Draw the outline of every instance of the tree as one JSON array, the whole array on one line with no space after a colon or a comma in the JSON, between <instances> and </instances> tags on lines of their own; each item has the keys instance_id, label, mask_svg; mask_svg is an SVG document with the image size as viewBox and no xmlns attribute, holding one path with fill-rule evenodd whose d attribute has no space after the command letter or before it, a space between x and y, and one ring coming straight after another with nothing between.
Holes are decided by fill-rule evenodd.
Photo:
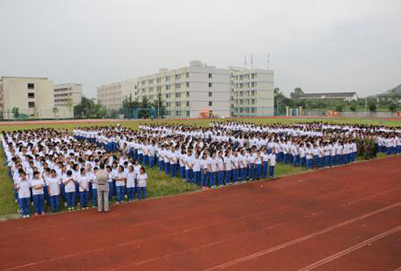
<instances>
[{"instance_id":1,"label":"tree","mask_svg":"<svg viewBox=\"0 0 401 271\"><path fill-rule=\"evenodd\" d=\"M157 118L164 118L167 114L166 107L164 101L160 92L159 92L157 96L157 99L154 100L152 104L152 107L155 108L156 112Z\"/></svg>"},{"instance_id":2,"label":"tree","mask_svg":"<svg viewBox=\"0 0 401 271\"><path fill-rule=\"evenodd\" d=\"M357 109L355 104L353 104L350 106L350 110L353 112L357 111L355 110Z\"/></svg>"},{"instance_id":3,"label":"tree","mask_svg":"<svg viewBox=\"0 0 401 271\"><path fill-rule=\"evenodd\" d=\"M295 99L301 97L301 95L305 94L304 93L302 89L298 87L299 88L295 88L293 92L290 95L291 98Z\"/></svg>"},{"instance_id":4,"label":"tree","mask_svg":"<svg viewBox=\"0 0 401 271\"><path fill-rule=\"evenodd\" d=\"M59 110L57 107L53 107L52 111L54 115L54 118L58 118L57 117Z\"/></svg>"},{"instance_id":5,"label":"tree","mask_svg":"<svg viewBox=\"0 0 401 271\"><path fill-rule=\"evenodd\" d=\"M369 111L372 112L376 112L377 108L377 106L375 102L369 102L369 106L368 104L369 108Z\"/></svg>"},{"instance_id":6,"label":"tree","mask_svg":"<svg viewBox=\"0 0 401 271\"><path fill-rule=\"evenodd\" d=\"M12 110L12 112L14 119L18 119L20 115L19 112L19 108L18 107L14 107Z\"/></svg>"},{"instance_id":7,"label":"tree","mask_svg":"<svg viewBox=\"0 0 401 271\"><path fill-rule=\"evenodd\" d=\"M397 110L397 105L395 103L391 103L389 106L389 110L392 112L398 111Z\"/></svg>"},{"instance_id":8,"label":"tree","mask_svg":"<svg viewBox=\"0 0 401 271\"><path fill-rule=\"evenodd\" d=\"M141 103L140 102L140 107L138 115L139 118L148 118L150 117L150 113L149 112L151 108L150 104L146 96L144 96Z\"/></svg>"},{"instance_id":9,"label":"tree","mask_svg":"<svg viewBox=\"0 0 401 271\"><path fill-rule=\"evenodd\" d=\"M74 117L83 118L101 118L106 116L104 114L105 110L99 103L96 103L92 100L85 97L82 97L82 99L81 103L74 107Z\"/></svg>"},{"instance_id":10,"label":"tree","mask_svg":"<svg viewBox=\"0 0 401 271\"><path fill-rule=\"evenodd\" d=\"M341 112L342 112L343 108L343 105L342 104L338 104L336 107L336 111Z\"/></svg>"}]
</instances>

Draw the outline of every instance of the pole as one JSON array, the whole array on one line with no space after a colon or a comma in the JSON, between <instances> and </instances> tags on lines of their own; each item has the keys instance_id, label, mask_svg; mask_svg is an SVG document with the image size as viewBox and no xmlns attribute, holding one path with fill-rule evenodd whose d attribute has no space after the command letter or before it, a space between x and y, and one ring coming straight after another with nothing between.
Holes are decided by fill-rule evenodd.
<instances>
[{"instance_id":1,"label":"pole","mask_svg":"<svg viewBox=\"0 0 401 271\"><path fill-rule=\"evenodd\" d=\"M160 118L160 102L161 94L159 89L158 102L158 118Z\"/></svg>"},{"instance_id":2,"label":"pole","mask_svg":"<svg viewBox=\"0 0 401 271\"><path fill-rule=\"evenodd\" d=\"M367 115L367 98L365 98L365 118Z\"/></svg>"}]
</instances>

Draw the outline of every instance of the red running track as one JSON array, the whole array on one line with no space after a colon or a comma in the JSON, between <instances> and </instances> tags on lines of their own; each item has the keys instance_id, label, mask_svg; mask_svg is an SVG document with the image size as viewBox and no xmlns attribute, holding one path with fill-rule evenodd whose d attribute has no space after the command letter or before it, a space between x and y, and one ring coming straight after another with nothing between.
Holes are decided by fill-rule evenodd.
<instances>
[{"instance_id":1,"label":"red running track","mask_svg":"<svg viewBox=\"0 0 401 271\"><path fill-rule=\"evenodd\" d=\"M87 271L120 270L163 270L326 270L357 271L400 270L401 262L401 156L313 172L284 178L273 182L260 182L222 188L211 191L181 195L117 206L108 214L97 214L95 210L83 211L0 223L0 270L83 270Z\"/></svg>"}]
</instances>

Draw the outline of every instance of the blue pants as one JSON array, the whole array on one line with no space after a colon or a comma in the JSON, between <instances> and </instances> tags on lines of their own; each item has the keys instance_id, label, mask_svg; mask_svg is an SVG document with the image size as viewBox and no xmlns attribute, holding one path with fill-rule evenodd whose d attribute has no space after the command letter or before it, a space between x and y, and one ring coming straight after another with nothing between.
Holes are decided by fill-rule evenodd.
<instances>
[{"instance_id":1,"label":"blue pants","mask_svg":"<svg viewBox=\"0 0 401 271\"><path fill-rule=\"evenodd\" d=\"M91 196L92 206L97 206L97 189L92 188L91 192Z\"/></svg>"},{"instance_id":2,"label":"blue pants","mask_svg":"<svg viewBox=\"0 0 401 271\"><path fill-rule=\"evenodd\" d=\"M33 195L33 199L35 214L44 214L44 195L42 194L40 195Z\"/></svg>"},{"instance_id":3,"label":"blue pants","mask_svg":"<svg viewBox=\"0 0 401 271\"><path fill-rule=\"evenodd\" d=\"M138 160L139 164L143 164L143 159L144 161L143 156L144 158L143 154L143 153L139 154L138 155Z\"/></svg>"},{"instance_id":4,"label":"blue pants","mask_svg":"<svg viewBox=\"0 0 401 271\"><path fill-rule=\"evenodd\" d=\"M201 171L196 171L192 172L194 173L194 181L197 185L201 185Z\"/></svg>"},{"instance_id":5,"label":"blue pants","mask_svg":"<svg viewBox=\"0 0 401 271\"><path fill-rule=\"evenodd\" d=\"M191 169L187 169L185 175L187 183L189 183L193 182L193 171Z\"/></svg>"},{"instance_id":6,"label":"blue pants","mask_svg":"<svg viewBox=\"0 0 401 271\"><path fill-rule=\"evenodd\" d=\"M131 188L127 188L128 200L131 201L135 199L135 192L136 188L134 187L129 187Z\"/></svg>"},{"instance_id":7,"label":"blue pants","mask_svg":"<svg viewBox=\"0 0 401 271\"><path fill-rule=\"evenodd\" d=\"M122 202L124 197L124 193L125 187L123 186L116 186L117 198L118 202Z\"/></svg>"},{"instance_id":8,"label":"blue pants","mask_svg":"<svg viewBox=\"0 0 401 271\"><path fill-rule=\"evenodd\" d=\"M146 195L146 187L138 187L138 199L145 199Z\"/></svg>"},{"instance_id":9,"label":"blue pants","mask_svg":"<svg viewBox=\"0 0 401 271\"><path fill-rule=\"evenodd\" d=\"M293 163L293 167L295 167L298 162L298 156L294 156L296 155L292 156L293 158L293 162L292 160Z\"/></svg>"},{"instance_id":10,"label":"blue pants","mask_svg":"<svg viewBox=\"0 0 401 271\"><path fill-rule=\"evenodd\" d=\"M75 207L76 193L74 192L66 192L65 194L67 202L67 207L69 208L73 208Z\"/></svg>"},{"instance_id":11,"label":"blue pants","mask_svg":"<svg viewBox=\"0 0 401 271\"><path fill-rule=\"evenodd\" d=\"M185 179L185 166L180 166L180 177L184 179Z\"/></svg>"},{"instance_id":12,"label":"blue pants","mask_svg":"<svg viewBox=\"0 0 401 271\"><path fill-rule=\"evenodd\" d=\"M159 160L158 164L159 162L159 171L163 171L164 167L164 161L160 160Z\"/></svg>"},{"instance_id":13,"label":"blue pants","mask_svg":"<svg viewBox=\"0 0 401 271\"><path fill-rule=\"evenodd\" d=\"M30 198L20 198L19 200L21 211L22 211L22 215L29 215L30 213L29 202L30 204Z\"/></svg>"},{"instance_id":14,"label":"blue pants","mask_svg":"<svg viewBox=\"0 0 401 271\"><path fill-rule=\"evenodd\" d=\"M52 212L56 212L59 211L60 198L59 195L55 195L57 196L51 196L50 199L50 204L51 210Z\"/></svg>"},{"instance_id":15,"label":"blue pants","mask_svg":"<svg viewBox=\"0 0 401 271\"><path fill-rule=\"evenodd\" d=\"M224 178L224 172L222 171L218 171L217 174L217 182L219 186L223 184Z\"/></svg>"},{"instance_id":16,"label":"blue pants","mask_svg":"<svg viewBox=\"0 0 401 271\"><path fill-rule=\"evenodd\" d=\"M305 157L303 157L301 158L300 156L299 161L299 168L302 168L305 163L305 159L306 161Z\"/></svg>"},{"instance_id":17,"label":"blue pants","mask_svg":"<svg viewBox=\"0 0 401 271\"><path fill-rule=\"evenodd\" d=\"M274 178L274 172L275 166L269 166L269 178Z\"/></svg>"},{"instance_id":18,"label":"blue pants","mask_svg":"<svg viewBox=\"0 0 401 271\"><path fill-rule=\"evenodd\" d=\"M227 170L225 173L225 184L229 184L231 181L232 172L231 170Z\"/></svg>"},{"instance_id":19,"label":"blue pants","mask_svg":"<svg viewBox=\"0 0 401 271\"><path fill-rule=\"evenodd\" d=\"M316 155L314 157L313 155L313 160L312 164L313 162L312 167L314 168L318 168L319 164L318 166L319 161L319 157Z\"/></svg>"},{"instance_id":20,"label":"blue pants","mask_svg":"<svg viewBox=\"0 0 401 271\"><path fill-rule=\"evenodd\" d=\"M255 179L259 179L261 175L262 169L262 164L256 164Z\"/></svg>"},{"instance_id":21,"label":"blue pants","mask_svg":"<svg viewBox=\"0 0 401 271\"><path fill-rule=\"evenodd\" d=\"M201 185L202 187L206 187L207 186L208 174L208 173L205 174L204 170L201 170Z\"/></svg>"},{"instance_id":22,"label":"blue pants","mask_svg":"<svg viewBox=\"0 0 401 271\"><path fill-rule=\"evenodd\" d=\"M209 178L209 186L211 187L216 186L216 176L217 176L216 172L208 172Z\"/></svg>"},{"instance_id":23,"label":"blue pants","mask_svg":"<svg viewBox=\"0 0 401 271\"><path fill-rule=\"evenodd\" d=\"M267 178L268 170L268 163L267 161L263 161L262 168L262 178Z\"/></svg>"},{"instance_id":24,"label":"blue pants","mask_svg":"<svg viewBox=\"0 0 401 271\"><path fill-rule=\"evenodd\" d=\"M306 169L309 170L312 168L312 159L306 159Z\"/></svg>"},{"instance_id":25,"label":"blue pants","mask_svg":"<svg viewBox=\"0 0 401 271\"><path fill-rule=\"evenodd\" d=\"M233 183L236 183L238 180L238 169L233 169L232 172L233 179Z\"/></svg>"},{"instance_id":26,"label":"blue pants","mask_svg":"<svg viewBox=\"0 0 401 271\"><path fill-rule=\"evenodd\" d=\"M114 194L114 183L112 182L108 182L109 188L109 195L108 193L109 200L110 202L113 198Z\"/></svg>"},{"instance_id":27,"label":"blue pants","mask_svg":"<svg viewBox=\"0 0 401 271\"><path fill-rule=\"evenodd\" d=\"M154 156L149 156L149 164L151 168L153 168L155 163L154 162Z\"/></svg>"},{"instance_id":28,"label":"blue pants","mask_svg":"<svg viewBox=\"0 0 401 271\"><path fill-rule=\"evenodd\" d=\"M248 176L250 180L253 180L254 177L255 165L254 163L251 163L249 167L249 172Z\"/></svg>"},{"instance_id":29,"label":"blue pants","mask_svg":"<svg viewBox=\"0 0 401 271\"><path fill-rule=\"evenodd\" d=\"M80 194L80 206L81 208L85 208L88 207L88 201L89 195L89 191L86 191L78 193Z\"/></svg>"}]
</instances>

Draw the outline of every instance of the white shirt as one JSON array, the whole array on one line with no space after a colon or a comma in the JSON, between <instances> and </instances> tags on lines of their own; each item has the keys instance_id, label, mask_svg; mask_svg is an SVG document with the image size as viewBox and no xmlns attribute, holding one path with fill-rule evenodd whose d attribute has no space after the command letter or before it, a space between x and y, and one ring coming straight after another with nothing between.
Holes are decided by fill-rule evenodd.
<instances>
[{"instance_id":1,"label":"white shirt","mask_svg":"<svg viewBox=\"0 0 401 271\"><path fill-rule=\"evenodd\" d=\"M75 184L74 180L72 176L71 177L67 177L67 175L63 180L63 182L65 186L65 192L67 193L71 192L75 192L76 188L75 189ZM68 182L68 180L69 180L71 179L73 180Z\"/></svg>"},{"instance_id":2,"label":"white shirt","mask_svg":"<svg viewBox=\"0 0 401 271\"><path fill-rule=\"evenodd\" d=\"M52 178L54 177L47 178L47 184L49 192L51 195L52 196L56 196L60 195L60 186L61 182L59 178L56 176L56 177Z\"/></svg>"},{"instance_id":3,"label":"white shirt","mask_svg":"<svg viewBox=\"0 0 401 271\"><path fill-rule=\"evenodd\" d=\"M30 198L30 190L31 184L29 180L27 179L24 180L20 179L19 178L16 185L19 190L18 191L18 197L21 198Z\"/></svg>"},{"instance_id":4,"label":"white shirt","mask_svg":"<svg viewBox=\"0 0 401 271\"><path fill-rule=\"evenodd\" d=\"M89 190L89 183L90 179L88 175L79 175L78 180L77 180L79 184L79 192L85 192Z\"/></svg>"},{"instance_id":5,"label":"white shirt","mask_svg":"<svg viewBox=\"0 0 401 271\"><path fill-rule=\"evenodd\" d=\"M271 166L275 166L276 164L276 154L269 154L269 165Z\"/></svg>"},{"instance_id":6,"label":"white shirt","mask_svg":"<svg viewBox=\"0 0 401 271\"><path fill-rule=\"evenodd\" d=\"M128 172L127 176L126 174L127 181L127 185L126 183L127 188L134 188L135 186L135 179L137 174L134 172Z\"/></svg>"},{"instance_id":7,"label":"white shirt","mask_svg":"<svg viewBox=\"0 0 401 271\"><path fill-rule=\"evenodd\" d=\"M31 182L32 191L32 195L40 195L44 194L44 190L43 187L39 189L35 189L34 186L44 186L45 184L42 178L38 178L40 179L32 179Z\"/></svg>"},{"instance_id":8,"label":"white shirt","mask_svg":"<svg viewBox=\"0 0 401 271\"><path fill-rule=\"evenodd\" d=\"M142 173L144 174L139 174L137 178L138 178L138 187L146 187L147 185L147 181L148 177L146 173Z\"/></svg>"},{"instance_id":9,"label":"white shirt","mask_svg":"<svg viewBox=\"0 0 401 271\"><path fill-rule=\"evenodd\" d=\"M115 176L114 178L117 179L123 178L124 179L126 178L126 174L123 172L118 172ZM116 186L125 186L125 181L123 180L116 180Z\"/></svg>"}]
</instances>

